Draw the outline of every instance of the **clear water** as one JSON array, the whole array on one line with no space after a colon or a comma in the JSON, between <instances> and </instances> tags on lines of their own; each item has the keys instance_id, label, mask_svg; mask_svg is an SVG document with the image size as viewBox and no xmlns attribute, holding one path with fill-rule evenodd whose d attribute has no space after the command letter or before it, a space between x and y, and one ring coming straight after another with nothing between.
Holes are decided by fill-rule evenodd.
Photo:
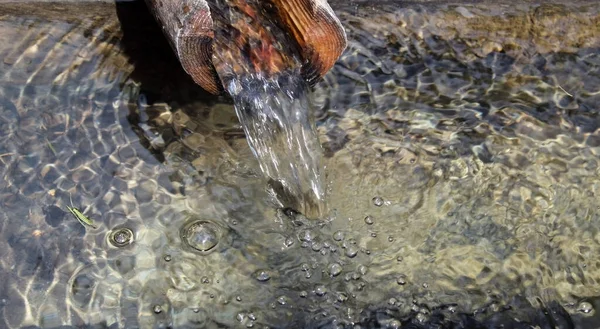
<instances>
[{"instance_id":1,"label":"clear water","mask_svg":"<svg viewBox=\"0 0 600 329\"><path fill-rule=\"evenodd\" d=\"M242 125L249 144L254 154L258 159L261 170L269 180L269 188L273 193L273 200L277 207L293 209L311 218L319 218L327 215L323 172L322 152L313 117L313 108L310 103L309 87L298 72L291 72L274 79L257 76L252 76L232 82L229 89L234 101L237 115Z\"/></svg>"},{"instance_id":2,"label":"clear water","mask_svg":"<svg viewBox=\"0 0 600 329\"><path fill-rule=\"evenodd\" d=\"M561 5L504 4L498 3L455 6L410 4L383 6L333 3L349 35L350 45L340 61L313 91L317 130L324 151L325 177L332 214L327 220L309 220L297 214L277 210L230 100L206 96L184 75L155 25L139 4L55 7L0 5L0 324L0 328L116 328L337 328L499 328L597 328L600 288L598 105L600 101L598 10L596 3ZM65 207L75 205L95 222L97 229L82 226Z\"/></svg>"}]
</instances>

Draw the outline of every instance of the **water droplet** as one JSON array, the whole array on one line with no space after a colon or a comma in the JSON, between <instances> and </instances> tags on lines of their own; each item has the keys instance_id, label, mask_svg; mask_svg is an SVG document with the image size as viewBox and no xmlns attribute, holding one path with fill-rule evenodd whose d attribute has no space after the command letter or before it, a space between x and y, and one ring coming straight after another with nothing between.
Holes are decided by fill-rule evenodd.
<instances>
[{"instance_id":1,"label":"water droplet","mask_svg":"<svg viewBox=\"0 0 600 329\"><path fill-rule=\"evenodd\" d=\"M236 319L240 322L244 322L244 321L246 317L244 313L239 313L236 315Z\"/></svg>"},{"instance_id":2,"label":"water droplet","mask_svg":"<svg viewBox=\"0 0 600 329\"><path fill-rule=\"evenodd\" d=\"M377 233L376 232L372 232L371 235L371 237L377 237Z\"/></svg>"},{"instance_id":3,"label":"water droplet","mask_svg":"<svg viewBox=\"0 0 600 329\"><path fill-rule=\"evenodd\" d=\"M358 253L358 249L356 247L352 246L351 246L346 249L346 256L350 258L354 258L357 254Z\"/></svg>"},{"instance_id":4,"label":"water droplet","mask_svg":"<svg viewBox=\"0 0 600 329\"><path fill-rule=\"evenodd\" d=\"M383 205L384 205L384 201L382 197L377 196L373 198L372 201L375 206L380 207Z\"/></svg>"},{"instance_id":5,"label":"water droplet","mask_svg":"<svg viewBox=\"0 0 600 329\"><path fill-rule=\"evenodd\" d=\"M399 262L402 262L403 261L403 257L402 256L398 256L396 260Z\"/></svg>"},{"instance_id":6,"label":"water droplet","mask_svg":"<svg viewBox=\"0 0 600 329\"><path fill-rule=\"evenodd\" d=\"M333 239L336 241L342 241L344 238L344 233L341 231L336 231L333 235Z\"/></svg>"},{"instance_id":7,"label":"water droplet","mask_svg":"<svg viewBox=\"0 0 600 329\"><path fill-rule=\"evenodd\" d=\"M396 281L397 283L397 284L401 285L405 285L406 284L406 280L404 276L399 276L401 277L398 277Z\"/></svg>"},{"instance_id":8,"label":"water droplet","mask_svg":"<svg viewBox=\"0 0 600 329\"><path fill-rule=\"evenodd\" d=\"M269 280L270 280L271 276L270 275L267 271L263 270L258 270L253 275L255 279L261 282L265 282Z\"/></svg>"},{"instance_id":9,"label":"water droplet","mask_svg":"<svg viewBox=\"0 0 600 329\"><path fill-rule=\"evenodd\" d=\"M284 240L284 244L286 247L290 247L294 244L294 240L291 238L286 238L285 242Z\"/></svg>"},{"instance_id":10,"label":"water droplet","mask_svg":"<svg viewBox=\"0 0 600 329\"><path fill-rule=\"evenodd\" d=\"M348 298L348 297L346 293L340 292L337 297L337 299L339 302L343 302L349 299Z\"/></svg>"},{"instance_id":11,"label":"water droplet","mask_svg":"<svg viewBox=\"0 0 600 329\"><path fill-rule=\"evenodd\" d=\"M393 306L397 303L397 299L393 298L391 298L388 300L388 304Z\"/></svg>"},{"instance_id":12,"label":"water droplet","mask_svg":"<svg viewBox=\"0 0 600 329\"><path fill-rule=\"evenodd\" d=\"M364 222L368 225L372 225L374 222L374 221L373 217L369 215L364 218Z\"/></svg>"},{"instance_id":13,"label":"water droplet","mask_svg":"<svg viewBox=\"0 0 600 329\"><path fill-rule=\"evenodd\" d=\"M116 247L123 247L128 245L132 243L133 241L134 235L132 230L128 228L121 228L112 232L110 235L109 242Z\"/></svg>"},{"instance_id":14,"label":"water droplet","mask_svg":"<svg viewBox=\"0 0 600 329\"><path fill-rule=\"evenodd\" d=\"M199 313L200 309L199 311L199 308L194 308L191 310L195 313Z\"/></svg>"},{"instance_id":15,"label":"water droplet","mask_svg":"<svg viewBox=\"0 0 600 329\"><path fill-rule=\"evenodd\" d=\"M393 319L395 320L391 320L388 325L388 328L393 329L397 329L401 328L401 322L397 320Z\"/></svg>"},{"instance_id":16,"label":"water droplet","mask_svg":"<svg viewBox=\"0 0 600 329\"><path fill-rule=\"evenodd\" d=\"M201 279L201 283L206 284L210 283L210 279L208 277L204 276Z\"/></svg>"},{"instance_id":17,"label":"water droplet","mask_svg":"<svg viewBox=\"0 0 600 329\"><path fill-rule=\"evenodd\" d=\"M313 242L311 247L313 251L320 251L322 248L322 244L318 242Z\"/></svg>"},{"instance_id":18,"label":"water droplet","mask_svg":"<svg viewBox=\"0 0 600 329\"><path fill-rule=\"evenodd\" d=\"M423 288L427 288L426 289L428 288L428 284L426 283L424 283L422 284Z\"/></svg>"},{"instance_id":19,"label":"water droplet","mask_svg":"<svg viewBox=\"0 0 600 329\"><path fill-rule=\"evenodd\" d=\"M308 295L309 294L305 291L301 291L299 295L301 298L306 298Z\"/></svg>"},{"instance_id":20,"label":"water droplet","mask_svg":"<svg viewBox=\"0 0 600 329\"><path fill-rule=\"evenodd\" d=\"M170 262L172 260L172 256L168 254L163 257L163 258L166 262Z\"/></svg>"},{"instance_id":21,"label":"water droplet","mask_svg":"<svg viewBox=\"0 0 600 329\"><path fill-rule=\"evenodd\" d=\"M253 321L256 321L257 319L257 318L253 313L249 313L248 316L249 319Z\"/></svg>"},{"instance_id":22,"label":"water droplet","mask_svg":"<svg viewBox=\"0 0 600 329\"><path fill-rule=\"evenodd\" d=\"M579 311L586 314L590 313L593 311L593 307L591 303L587 302L581 302L578 307L578 311Z\"/></svg>"},{"instance_id":23,"label":"water droplet","mask_svg":"<svg viewBox=\"0 0 600 329\"><path fill-rule=\"evenodd\" d=\"M287 298L284 296L280 296L277 300L280 305L286 305L287 303Z\"/></svg>"},{"instance_id":24,"label":"water droplet","mask_svg":"<svg viewBox=\"0 0 600 329\"><path fill-rule=\"evenodd\" d=\"M393 242L394 240L395 239L391 236L388 237L388 242Z\"/></svg>"},{"instance_id":25,"label":"water droplet","mask_svg":"<svg viewBox=\"0 0 600 329\"><path fill-rule=\"evenodd\" d=\"M329 270L329 275L333 277L338 276L342 271L342 267L340 264L336 263L333 263L329 265L328 272Z\"/></svg>"},{"instance_id":26,"label":"water droplet","mask_svg":"<svg viewBox=\"0 0 600 329\"><path fill-rule=\"evenodd\" d=\"M360 274L365 275L367 273L368 269L367 267L363 265L359 265L358 268L358 270Z\"/></svg>"},{"instance_id":27,"label":"water droplet","mask_svg":"<svg viewBox=\"0 0 600 329\"><path fill-rule=\"evenodd\" d=\"M301 241L306 242L310 242L314 239L314 235L312 231L308 230L302 230L304 231L300 232L298 237L300 240Z\"/></svg>"},{"instance_id":28,"label":"water droplet","mask_svg":"<svg viewBox=\"0 0 600 329\"><path fill-rule=\"evenodd\" d=\"M328 291L326 287L322 285L320 285L315 287L315 291L314 291L317 296L324 296Z\"/></svg>"},{"instance_id":29,"label":"water droplet","mask_svg":"<svg viewBox=\"0 0 600 329\"><path fill-rule=\"evenodd\" d=\"M162 311L162 307L159 305L154 305L153 310L154 313L156 314L160 314Z\"/></svg>"},{"instance_id":30,"label":"water droplet","mask_svg":"<svg viewBox=\"0 0 600 329\"><path fill-rule=\"evenodd\" d=\"M192 248L199 251L204 252L210 251L212 249L219 243L219 230L216 224L206 221L195 221L185 226L182 232L182 238L185 243Z\"/></svg>"}]
</instances>

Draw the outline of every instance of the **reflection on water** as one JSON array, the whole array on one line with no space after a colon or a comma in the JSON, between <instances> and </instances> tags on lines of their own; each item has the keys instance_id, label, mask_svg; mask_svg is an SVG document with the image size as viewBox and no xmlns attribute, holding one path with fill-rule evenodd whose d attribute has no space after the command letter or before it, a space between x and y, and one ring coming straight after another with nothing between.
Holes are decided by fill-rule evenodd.
<instances>
[{"instance_id":1,"label":"reflection on water","mask_svg":"<svg viewBox=\"0 0 600 329\"><path fill-rule=\"evenodd\" d=\"M141 44L123 45L124 34L111 6L103 5L93 10L69 6L59 11L63 20L41 7L18 10L8 5L0 6L0 268L0 328L57 328L64 325L130 328L216 328L221 327L322 328L466 328L529 327L597 328L600 290L599 233L598 105L600 101L599 15L597 6L583 4L577 7L513 5L351 7L337 7L351 44L337 65L314 90L319 137L325 150L326 177L333 216L327 220L309 220L298 214L274 209L257 161L247 143L232 105L226 101L195 98L198 88L180 81L177 89L166 76L178 69ZM146 65L155 71L145 78L134 70L142 60L131 57L136 51L158 57L163 65ZM97 229L82 226L66 209L71 201L98 225Z\"/></svg>"}]
</instances>

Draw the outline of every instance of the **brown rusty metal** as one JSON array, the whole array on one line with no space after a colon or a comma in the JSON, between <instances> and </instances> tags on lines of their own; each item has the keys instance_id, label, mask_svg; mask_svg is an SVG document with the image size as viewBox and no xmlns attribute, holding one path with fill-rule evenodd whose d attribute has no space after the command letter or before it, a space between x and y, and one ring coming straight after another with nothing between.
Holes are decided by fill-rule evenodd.
<instances>
[{"instance_id":1,"label":"brown rusty metal","mask_svg":"<svg viewBox=\"0 0 600 329\"><path fill-rule=\"evenodd\" d=\"M205 89L213 93L218 93L222 90L221 81L217 76L223 74L258 72L268 76L300 65L302 74L309 83L313 84L330 69L346 47L346 37L343 27L325 0L208 0L146 0L151 9L163 28L185 70ZM231 66L223 72L214 66L214 60L219 61L219 67ZM215 40L215 32L218 32L218 40Z\"/></svg>"}]
</instances>

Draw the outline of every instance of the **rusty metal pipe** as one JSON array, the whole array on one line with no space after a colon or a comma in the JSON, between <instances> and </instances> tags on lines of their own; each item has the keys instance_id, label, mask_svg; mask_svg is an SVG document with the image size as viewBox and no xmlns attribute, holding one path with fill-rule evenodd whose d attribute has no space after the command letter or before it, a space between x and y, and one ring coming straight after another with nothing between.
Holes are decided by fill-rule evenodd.
<instances>
[{"instance_id":1,"label":"rusty metal pipe","mask_svg":"<svg viewBox=\"0 0 600 329\"><path fill-rule=\"evenodd\" d=\"M260 12L259 19L266 17L273 22L287 34L286 38L293 41L299 50L302 63L302 75L312 85L330 69L346 47L346 33L326 0L207 0L146 0L147 4L162 27L164 32L186 72L204 89L214 94L222 93L223 88L213 62L214 42L214 31L215 25L222 28L225 24L215 24L214 18L221 20L228 9L223 6L230 6L237 10L251 10L247 14L252 15L252 10ZM249 33L250 37L246 41L258 38L251 33L257 30L240 28L236 33ZM232 59L238 60L240 56L232 56ZM233 45L227 47L227 50L233 49ZM222 47L216 51L224 51ZM271 28L262 28L266 31ZM232 44L237 40L231 40Z\"/></svg>"}]
</instances>

